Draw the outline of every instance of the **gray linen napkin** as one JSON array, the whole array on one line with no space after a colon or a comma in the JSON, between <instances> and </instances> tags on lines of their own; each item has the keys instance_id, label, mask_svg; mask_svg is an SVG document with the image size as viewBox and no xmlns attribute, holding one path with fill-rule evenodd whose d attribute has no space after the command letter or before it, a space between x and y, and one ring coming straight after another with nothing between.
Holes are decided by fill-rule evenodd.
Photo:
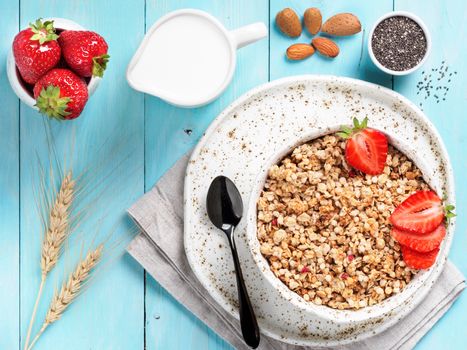
<instances>
[{"instance_id":1,"label":"gray linen napkin","mask_svg":"<svg viewBox=\"0 0 467 350\"><path fill-rule=\"evenodd\" d=\"M129 213L143 232L134 239L128 248L128 252L178 301L223 338L237 349L248 349L242 339L239 322L229 314L211 298L192 272L185 255L183 240L183 185L188 156L184 156L168 171L151 191L146 194L129 209ZM449 260L438 281L423 302L401 322L384 332L366 340L351 344L337 349L361 350L412 349L423 336L442 316L450 307L465 287L465 278ZM266 350L293 350L306 349L303 347L290 345L267 337L263 335L259 349Z\"/></svg>"}]
</instances>

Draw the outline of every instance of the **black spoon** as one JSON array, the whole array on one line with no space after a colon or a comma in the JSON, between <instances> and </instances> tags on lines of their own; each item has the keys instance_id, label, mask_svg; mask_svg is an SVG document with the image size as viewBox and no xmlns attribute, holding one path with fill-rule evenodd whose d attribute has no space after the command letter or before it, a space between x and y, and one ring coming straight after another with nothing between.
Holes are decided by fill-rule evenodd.
<instances>
[{"instance_id":1,"label":"black spoon","mask_svg":"<svg viewBox=\"0 0 467 350\"><path fill-rule=\"evenodd\" d=\"M234 262L236 274L239 302L239 310L242 333L246 344L254 349L258 347L260 340L260 333L255 314L254 314L243 278L234 238L234 230L242 218L243 206L241 195L233 182L225 176L218 176L212 182L208 191L207 198L207 212L210 219L214 225L225 233L229 240Z\"/></svg>"}]
</instances>

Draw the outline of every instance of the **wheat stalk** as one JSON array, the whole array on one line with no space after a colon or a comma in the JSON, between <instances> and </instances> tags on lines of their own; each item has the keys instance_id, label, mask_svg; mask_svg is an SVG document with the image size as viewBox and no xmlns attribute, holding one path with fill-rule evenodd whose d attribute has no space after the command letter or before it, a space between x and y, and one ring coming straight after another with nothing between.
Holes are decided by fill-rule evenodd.
<instances>
[{"instance_id":1,"label":"wheat stalk","mask_svg":"<svg viewBox=\"0 0 467 350\"><path fill-rule=\"evenodd\" d=\"M70 213L75 191L75 182L72 177L72 173L70 171L63 179L53 205L50 209L47 228L42 242L41 261L41 281L29 325L26 339L24 349L28 349L29 342L33 325L48 273L50 272L57 263L62 249L63 244L69 233L69 221Z\"/></svg>"},{"instance_id":2,"label":"wheat stalk","mask_svg":"<svg viewBox=\"0 0 467 350\"><path fill-rule=\"evenodd\" d=\"M69 277L68 279L62 286L59 293L55 293L46 315L45 320L40 330L27 350L31 350L34 345L49 325L60 319L62 315L68 307L79 295L86 282L89 278L92 271L101 259L104 246L101 244L94 250L89 252L84 259L80 261L74 271Z\"/></svg>"}]
</instances>

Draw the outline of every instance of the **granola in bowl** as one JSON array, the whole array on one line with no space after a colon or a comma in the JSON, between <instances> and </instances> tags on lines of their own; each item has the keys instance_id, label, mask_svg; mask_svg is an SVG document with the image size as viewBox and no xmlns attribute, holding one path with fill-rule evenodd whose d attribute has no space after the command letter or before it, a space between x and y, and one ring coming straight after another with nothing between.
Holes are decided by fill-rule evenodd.
<instances>
[{"instance_id":1,"label":"granola in bowl","mask_svg":"<svg viewBox=\"0 0 467 350\"><path fill-rule=\"evenodd\" d=\"M417 271L406 266L398 243L392 237L389 219L395 208L414 192L430 189L416 165L395 147L389 145L383 172L378 175L366 175L348 166L345 156L346 140L336 135L325 135L294 148L291 153L270 168L263 189L257 202L257 234L261 253L268 262L271 270L287 287L308 301L340 310L349 309L354 310L374 305L399 292L409 283Z\"/></svg>"}]
</instances>

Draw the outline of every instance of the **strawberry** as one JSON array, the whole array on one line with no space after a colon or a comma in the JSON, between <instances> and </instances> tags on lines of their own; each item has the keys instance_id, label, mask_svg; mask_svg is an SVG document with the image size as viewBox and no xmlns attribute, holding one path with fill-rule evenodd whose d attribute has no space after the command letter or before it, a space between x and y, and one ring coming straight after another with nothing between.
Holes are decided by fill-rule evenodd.
<instances>
[{"instance_id":1,"label":"strawberry","mask_svg":"<svg viewBox=\"0 0 467 350\"><path fill-rule=\"evenodd\" d=\"M401 249L404 261L407 266L413 269L427 269L435 263L437 255L439 251L439 247L438 247L431 251L422 253L423 252L418 252L407 247L402 245Z\"/></svg>"},{"instance_id":2,"label":"strawberry","mask_svg":"<svg viewBox=\"0 0 467 350\"><path fill-rule=\"evenodd\" d=\"M391 232L391 236L398 242L402 245L406 246L413 250L420 252L427 252L431 251L440 246L441 243L446 234L446 230L444 224L440 224L434 231L424 235L416 234L400 230L394 227Z\"/></svg>"},{"instance_id":3,"label":"strawberry","mask_svg":"<svg viewBox=\"0 0 467 350\"><path fill-rule=\"evenodd\" d=\"M29 84L35 84L41 76L54 67L59 62L61 54L61 49L57 41L58 36L53 25L53 21L48 21L42 22L39 18L34 24L30 22L30 27L19 32L15 37L13 43L13 52L17 68L23 80Z\"/></svg>"},{"instance_id":4,"label":"strawberry","mask_svg":"<svg viewBox=\"0 0 467 350\"><path fill-rule=\"evenodd\" d=\"M342 131L337 134L347 140L345 152L345 155L347 163L354 168L363 172L366 174L373 175L381 174L383 172L386 161L388 149L388 143L387 138L384 133L367 127L368 118L365 118L361 123L355 118L353 119L354 127L352 128L345 126L342 127Z\"/></svg>"},{"instance_id":5,"label":"strawberry","mask_svg":"<svg viewBox=\"0 0 467 350\"><path fill-rule=\"evenodd\" d=\"M108 45L102 36L94 32L88 31L78 31L68 30L61 33L58 41L62 49L63 55L65 60L71 69L81 76L86 77L97 76L102 77L110 57L107 53L108 49Z\"/></svg>"},{"instance_id":6,"label":"strawberry","mask_svg":"<svg viewBox=\"0 0 467 350\"><path fill-rule=\"evenodd\" d=\"M78 117L82 111L88 99L88 93L87 86L84 80L68 69L56 68L46 73L35 85L33 90L36 101L36 105L41 113L45 114L51 118L55 118L59 120L68 119L73 119Z\"/></svg>"},{"instance_id":7,"label":"strawberry","mask_svg":"<svg viewBox=\"0 0 467 350\"><path fill-rule=\"evenodd\" d=\"M416 234L426 234L435 230L440 225L444 218L445 214L441 199L432 191L417 191L409 197L397 207L390 217L389 220L393 226L398 229Z\"/></svg>"}]
</instances>

